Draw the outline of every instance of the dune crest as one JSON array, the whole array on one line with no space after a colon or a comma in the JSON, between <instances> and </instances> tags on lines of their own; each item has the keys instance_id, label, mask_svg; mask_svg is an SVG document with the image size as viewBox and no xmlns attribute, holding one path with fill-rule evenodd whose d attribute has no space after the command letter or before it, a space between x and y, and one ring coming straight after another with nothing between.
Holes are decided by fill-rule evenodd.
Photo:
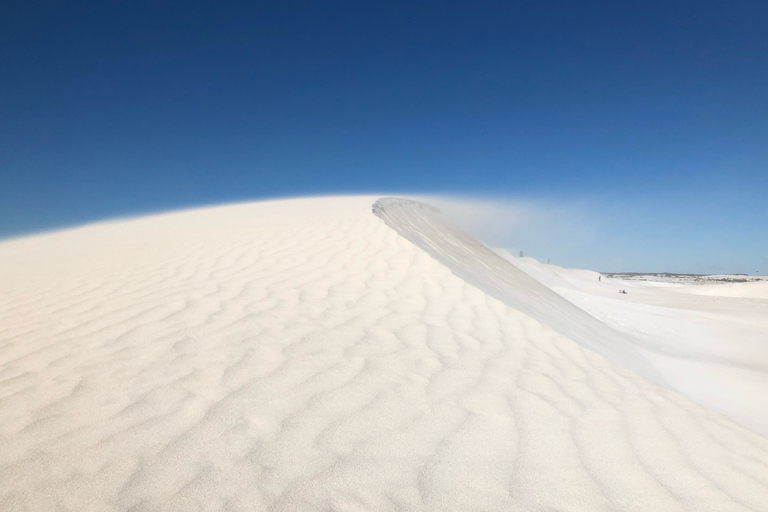
<instances>
[{"instance_id":1,"label":"dune crest","mask_svg":"<svg viewBox=\"0 0 768 512\"><path fill-rule=\"evenodd\" d=\"M420 202L402 198L380 198L373 206L373 212L389 226L450 269L457 276L507 305L530 316L550 328L568 337L580 345L604 356L612 362L626 366L655 383L663 384L664 380L635 349L631 341L624 335L609 327L530 276L492 250L476 240L441 215L438 209Z\"/></svg>"},{"instance_id":2,"label":"dune crest","mask_svg":"<svg viewBox=\"0 0 768 512\"><path fill-rule=\"evenodd\" d=\"M452 230L427 207L373 197L337 197L261 202L179 212L91 226L0 243L0 510L35 510L768 510L768 439L638 375L645 367L616 335L579 315L587 313L552 296L542 284L511 271L469 236ZM612 339L618 346L602 345L589 337L596 330Z\"/></svg>"}]
</instances>

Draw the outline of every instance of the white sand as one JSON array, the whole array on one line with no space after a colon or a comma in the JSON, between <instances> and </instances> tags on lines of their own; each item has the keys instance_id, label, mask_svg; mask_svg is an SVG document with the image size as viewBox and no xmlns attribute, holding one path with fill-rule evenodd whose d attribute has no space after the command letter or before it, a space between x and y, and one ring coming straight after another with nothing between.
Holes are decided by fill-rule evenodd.
<instances>
[{"instance_id":1,"label":"white sand","mask_svg":"<svg viewBox=\"0 0 768 512\"><path fill-rule=\"evenodd\" d=\"M598 274L590 271L565 269L540 263L530 258L512 258L506 254L512 263L609 326L626 335L634 347L664 378L663 384L701 403L724 413L764 435L768 435L768 309L767 282L733 283L716 283L692 285L601 278L598 282ZM618 295L619 288L627 291L627 295Z\"/></svg>"},{"instance_id":2,"label":"white sand","mask_svg":"<svg viewBox=\"0 0 768 512\"><path fill-rule=\"evenodd\" d=\"M676 385L631 332L606 322L611 302L587 313L564 300L566 292L530 278L429 211L386 201L375 216L370 209L376 197L289 200L210 208L102 224L0 243L0 510L768 510L768 438L674 392ZM573 284L570 294L579 299L601 295Z\"/></svg>"}]
</instances>

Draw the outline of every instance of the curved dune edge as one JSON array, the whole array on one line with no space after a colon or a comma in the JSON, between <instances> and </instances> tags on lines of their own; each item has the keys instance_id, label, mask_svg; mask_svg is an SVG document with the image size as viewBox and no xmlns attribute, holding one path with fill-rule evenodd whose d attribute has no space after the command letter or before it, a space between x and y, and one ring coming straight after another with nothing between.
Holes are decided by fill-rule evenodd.
<instances>
[{"instance_id":1,"label":"curved dune edge","mask_svg":"<svg viewBox=\"0 0 768 512\"><path fill-rule=\"evenodd\" d=\"M765 282L688 286L676 284L668 288L607 278L601 283L596 272L561 268L543 264L529 258L515 258L503 250L491 250L450 222L434 207L414 200L397 198L380 198L373 206L373 212L397 232L420 247L462 279L517 310L525 313L570 339L657 384L680 393L696 402L719 412L763 435L768 433L768 348L765 343L768 324L765 320L765 302L750 300L760 298ZM716 299L702 302L697 296L724 296L728 294L737 297L738 302ZM616 297L615 290L630 288L632 294Z\"/></svg>"},{"instance_id":2,"label":"curved dune edge","mask_svg":"<svg viewBox=\"0 0 768 512\"><path fill-rule=\"evenodd\" d=\"M372 207L373 212L398 233L425 251L463 280L511 307L530 316L550 328L576 342L583 347L602 355L612 362L626 366L654 383L665 385L664 380L635 348L632 342L624 335L611 328L530 276L444 218L436 208L414 200L398 198L379 198Z\"/></svg>"},{"instance_id":3,"label":"curved dune edge","mask_svg":"<svg viewBox=\"0 0 768 512\"><path fill-rule=\"evenodd\" d=\"M189 211L98 225L0 244L0 510L157 510L709 510L768 510L768 440L715 413L613 364L522 310L515 309L464 280L370 213L375 196L262 202Z\"/></svg>"}]
</instances>

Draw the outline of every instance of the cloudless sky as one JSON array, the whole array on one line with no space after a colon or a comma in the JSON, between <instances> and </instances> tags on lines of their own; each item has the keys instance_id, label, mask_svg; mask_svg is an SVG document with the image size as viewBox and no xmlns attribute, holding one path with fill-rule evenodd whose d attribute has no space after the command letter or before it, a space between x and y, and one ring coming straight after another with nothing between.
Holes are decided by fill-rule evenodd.
<instances>
[{"instance_id":1,"label":"cloudless sky","mask_svg":"<svg viewBox=\"0 0 768 512\"><path fill-rule=\"evenodd\" d=\"M283 196L375 192L468 194L478 197L541 199L550 204L584 202L602 227L590 247L582 247L579 264L605 270L732 272L768 273L768 1L573 2L569 1L436 1L194 2L137 1L51 2L4 2L0 19L0 238L117 216L205 204Z\"/></svg>"}]
</instances>

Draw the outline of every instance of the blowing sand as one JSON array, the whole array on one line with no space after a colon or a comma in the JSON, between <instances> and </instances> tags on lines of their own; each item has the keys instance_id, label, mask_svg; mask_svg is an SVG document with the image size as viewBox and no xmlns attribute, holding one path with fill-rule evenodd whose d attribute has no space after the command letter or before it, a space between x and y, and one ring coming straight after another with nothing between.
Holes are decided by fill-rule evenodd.
<instances>
[{"instance_id":1,"label":"blowing sand","mask_svg":"<svg viewBox=\"0 0 768 512\"><path fill-rule=\"evenodd\" d=\"M384 200L372 196L275 201L202 209L99 224L0 243L0 510L435 510L768 510L768 440L763 434L689 398L654 358L651 341L662 347L666 338L640 339L630 328L621 328L621 310L574 283L559 287L494 253L440 219L439 213L412 203ZM754 309L767 301L752 297Z\"/></svg>"}]
</instances>

